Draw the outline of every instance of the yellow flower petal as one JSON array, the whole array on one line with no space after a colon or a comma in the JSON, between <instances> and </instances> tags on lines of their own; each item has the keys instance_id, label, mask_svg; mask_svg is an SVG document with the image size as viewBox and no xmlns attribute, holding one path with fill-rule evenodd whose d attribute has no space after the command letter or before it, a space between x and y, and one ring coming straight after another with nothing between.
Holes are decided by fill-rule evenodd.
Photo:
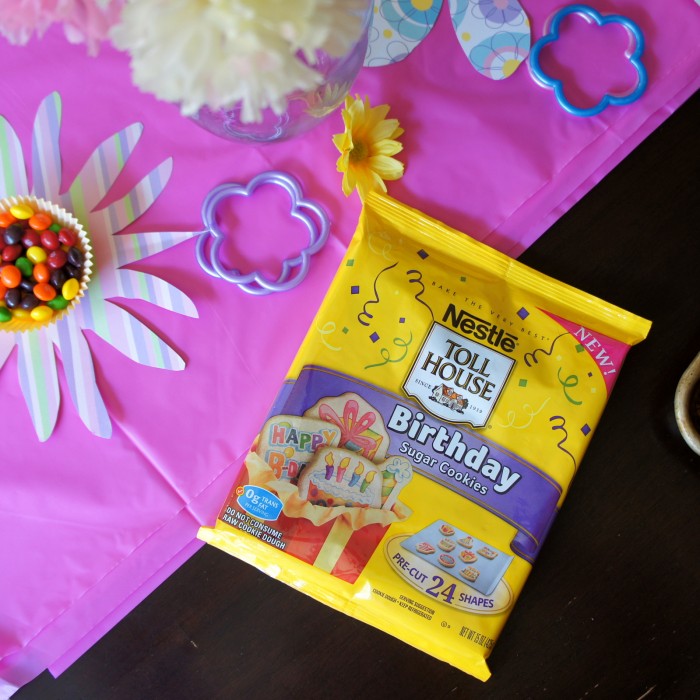
<instances>
[{"instance_id":1,"label":"yellow flower petal","mask_svg":"<svg viewBox=\"0 0 700 700\"><path fill-rule=\"evenodd\" d=\"M400 161L392 157L401 151L404 146L395 139L404 133L397 119L386 119L389 109L388 105L371 106L369 98L351 97L347 95L342 113L344 132L333 136L333 143L341 154L336 163L337 170L343 173L342 190L347 195L356 189L363 200L369 191L379 189L386 192L385 180L395 180L403 176L404 166Z\"/></svg>"},{"instance_id":2,"label":"yellow flower petal","mask_svg":"<svg viewBox=\"0 0 700 700\"><path fill-rule=\"evenodd\" d=\"M339 134L333 135L332 140L338 151L342 153L352 147L352 140L347 133L343 133Z\"/></svg>"},{"instance_id":3,"label":"yellow flower petal","mask_svg":"<svg viewBox=\"0 0 700 700\"><path fill-rule=\"evenodd\" d=\"M348 172L346 172L343 177L342 184L342 190L345 195L348 196L354 191L355 187L354 180L352 184Z\"/></svg>"},{"instance_id":4,"label":"yellow flower petal","mask_svg":"<svg viewBox=\"0 0 700 700\"><path fill-rule=\"evenodd\" d=\"M368 158L372 170L385 180L397 180L403 175L404 167L402 163L396 159L391 157L379 155Z\"/></svg>"},{"instance_id":5,"label":"yellow flower petal","mask_svg":"<svg viewBox=\"0 0 700 700\"><path fill-rule=\"evenodd\" d=\"M369 134L372 139L377 141L383 139L392 138L398 126L398 119L391 119L389 120L384 120L374 125Z\"/></svg>"},{"instance_id":6,"label":"yellow flower petal","mask_svg":"<svg viewBox=\"0 0 700 700\"><path fill-rule=\"evenodd\" d=\"M342 153L338 159L336 163L336 167L338 172L346 172L349 168L349 153Z\"/></svg>"},{"instance_id":7,"label":"yellow flower petal","mask_svg":"<svg viewBox=\"0 0 700 700\"><path fill-rule=\"evenodd\" d=\"M397 154L403 149L403 145L397 141L389 139L383 139L372 146L372 155L377 155L392 156Z\"/></svg>"}]
</instances>

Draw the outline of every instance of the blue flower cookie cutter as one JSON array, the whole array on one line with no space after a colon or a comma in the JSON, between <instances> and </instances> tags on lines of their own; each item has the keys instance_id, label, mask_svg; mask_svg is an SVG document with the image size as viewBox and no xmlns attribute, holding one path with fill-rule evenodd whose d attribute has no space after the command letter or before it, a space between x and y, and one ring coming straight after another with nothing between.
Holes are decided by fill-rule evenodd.
<instances>
[{"instance_id":1,"label":"blue flower cookie cutter","mask_svg":"<svg viewBox=\"0 0 700 700\"><path fill-rule=\"evenodd\" d=\"M245 185L237 183L225 183L213 189L206 198L202 206L202 216L205 228L197 240L196 255L199 264L209 275L223 279L236 285L245 292L254 295L262 295L289 290L301 283L308 273L312 255L318 252L326 242L329 234L330 222L326 212L315 202L305 199L298 181L290 174L279 171L269 171L257 175ZM228 269L220 260L220 252L225 236L216 219L216 209L223 200L232 196L250 196L263 184L272 184L282 187L289 194L291 201L290 215L304 224L309 232L309 244L297 256L283 260L281 271L277 279L272 282L258 271L243 274L238 269Z\"/></svg>"},{"instance_id":2,"label":"blue flower cookie cutter","mask_svg":"<svg viewBox=\"0 0 700 700\"><path fill-rule=\"evenodd\" d=\"M645 45L644 36L638 25L628 17L617 14L604 15L589 6L581 4L574 4L563 7L553 14L545 29L545 34L533 45L529 59L529 66L534 79L544 87L553 89L558 102L563 109L576 116L589 117L598 114L611 105L626 105L638 100L646 90L648 79L646 70L641 60ZM570 103L565 97L562 81L547 75L540 65L540 53L544 47L558 40L560 36L560 25L564 18L573 14L581 15L587 22L594 22L599 26L612 23L621 24L629 33L631 42L626 56L637 72L638 80L632 91L624 95L605 94L597 104L589 108L579 108Z\"/></svg>"}]
</instances>

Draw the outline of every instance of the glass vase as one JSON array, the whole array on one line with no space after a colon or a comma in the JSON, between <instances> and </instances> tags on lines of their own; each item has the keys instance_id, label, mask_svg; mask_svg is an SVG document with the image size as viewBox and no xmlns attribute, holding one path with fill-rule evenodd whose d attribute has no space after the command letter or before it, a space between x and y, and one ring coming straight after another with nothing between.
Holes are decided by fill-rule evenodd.
<instances>
[{"instance_id":1,"label":"glass vase","mask_svg":"<svg viewBox=\"0 0 700 700\"><path fill-rule=\"evenodd\" d=\"M317 125L342 104L363 64L368 44L368 33L372 16L372 1L368 0L368 7L364 14L362 30L358 39L345 55L334 57L319 51L313 67L322 76L322 80L314 89L307 91L294 91L287 95L287 107L284 113L278 114L269 108L263 110L261 121L245 122L241 120L241 107L237 105L228 108L212 109L205 106L192 118L197 124L216 135L230 140L259 143L276 142L288 139L308 131Z\"/></svg>"}]
</instances>

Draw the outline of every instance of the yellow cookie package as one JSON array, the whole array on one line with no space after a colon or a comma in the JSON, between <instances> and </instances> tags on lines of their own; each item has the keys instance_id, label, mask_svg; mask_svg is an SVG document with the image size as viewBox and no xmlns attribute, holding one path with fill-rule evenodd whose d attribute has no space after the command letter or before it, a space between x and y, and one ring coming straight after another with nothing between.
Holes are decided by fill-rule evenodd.
<instances>
[{"instance_id":1,"label":"yellow cookie package","mask_svg":"<svg viewBox=\"0 0 700 700\"><path fill-rule=\"evenodd\" d=\"M645 339L651 323L546 276L386 196L371 194L366 200L358 228L334 280L213 528L200 528L199 537L326 604L377 627L483 680L491 675L486 661L516 600L594 432L629 347Z\"/></svg>"}]
</instances>

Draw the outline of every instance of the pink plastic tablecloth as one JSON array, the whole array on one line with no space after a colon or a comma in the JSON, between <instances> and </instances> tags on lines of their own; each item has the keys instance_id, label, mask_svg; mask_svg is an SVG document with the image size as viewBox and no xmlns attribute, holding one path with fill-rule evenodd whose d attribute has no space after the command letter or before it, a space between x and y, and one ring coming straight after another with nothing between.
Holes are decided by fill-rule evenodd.
<instances>
[{"instance_id":1,"label":"pink plastic tablecloth","mask_svg":"<svg viewBox=\"0 0 700 700\"><path fill-rule=\"evenodd\" d=\"M184 372L160 370L136 364L94 334L87 333L98 381L114 426L111 439L95 438L79 419L61 378L62 403L55 432L46 442L38 442L19 387L16 351L0 371L2 458L0 484L0 699L47 668L58 675L199 547L194 535L201 524L211 524L325 291L358 219L359 200L342 196L331 135L343 127L337 114L312 133L288 143L259 147L221 141L180 116L176 108L142 94L131 85L127 58L106 46L95 60L54 31L21 49L0 41L0 111L15 128L30 163L32 123L40 102L53 91L61 93L63 112L60 142L65 183L70 183L94 148L106 138L135 121L144 124L143 134L109 198L116 198L166 158L173 157L173 174L161 197L127 231L201 230L200 206L209 190L225 181L245 182L265 169L288 170L303 183L306 195L323 204L333 221L331 237L301 287L283 294L256 298L206 274L196 265L193 239L131 266L158 275L181 289L197 305L199 318L184 317L140 301L119 301L172 344L188 363ZM639 23L646 35L649 89L639 102L586 120L570 116L557 106L552 93L535 85L524 65L507 81L489 81L472 69L457 42L445 7L432 34L402 63L362 71L353 91L370 97L373 104L388 103L402 124L406 175L389 187L390 194L515 256L527 247L698 88L700 72L700 9L692 0L664 3L596 2L597 10L627 14ZM245 204L241 215L246 224L231 245L247 263L273 269L276 254L299 247L304 234L288 226L264 197ZM536 40L557 2L526 3ZM275 232L262 237L267 215L273 218Z\"/></svg>"}]
</instances>

